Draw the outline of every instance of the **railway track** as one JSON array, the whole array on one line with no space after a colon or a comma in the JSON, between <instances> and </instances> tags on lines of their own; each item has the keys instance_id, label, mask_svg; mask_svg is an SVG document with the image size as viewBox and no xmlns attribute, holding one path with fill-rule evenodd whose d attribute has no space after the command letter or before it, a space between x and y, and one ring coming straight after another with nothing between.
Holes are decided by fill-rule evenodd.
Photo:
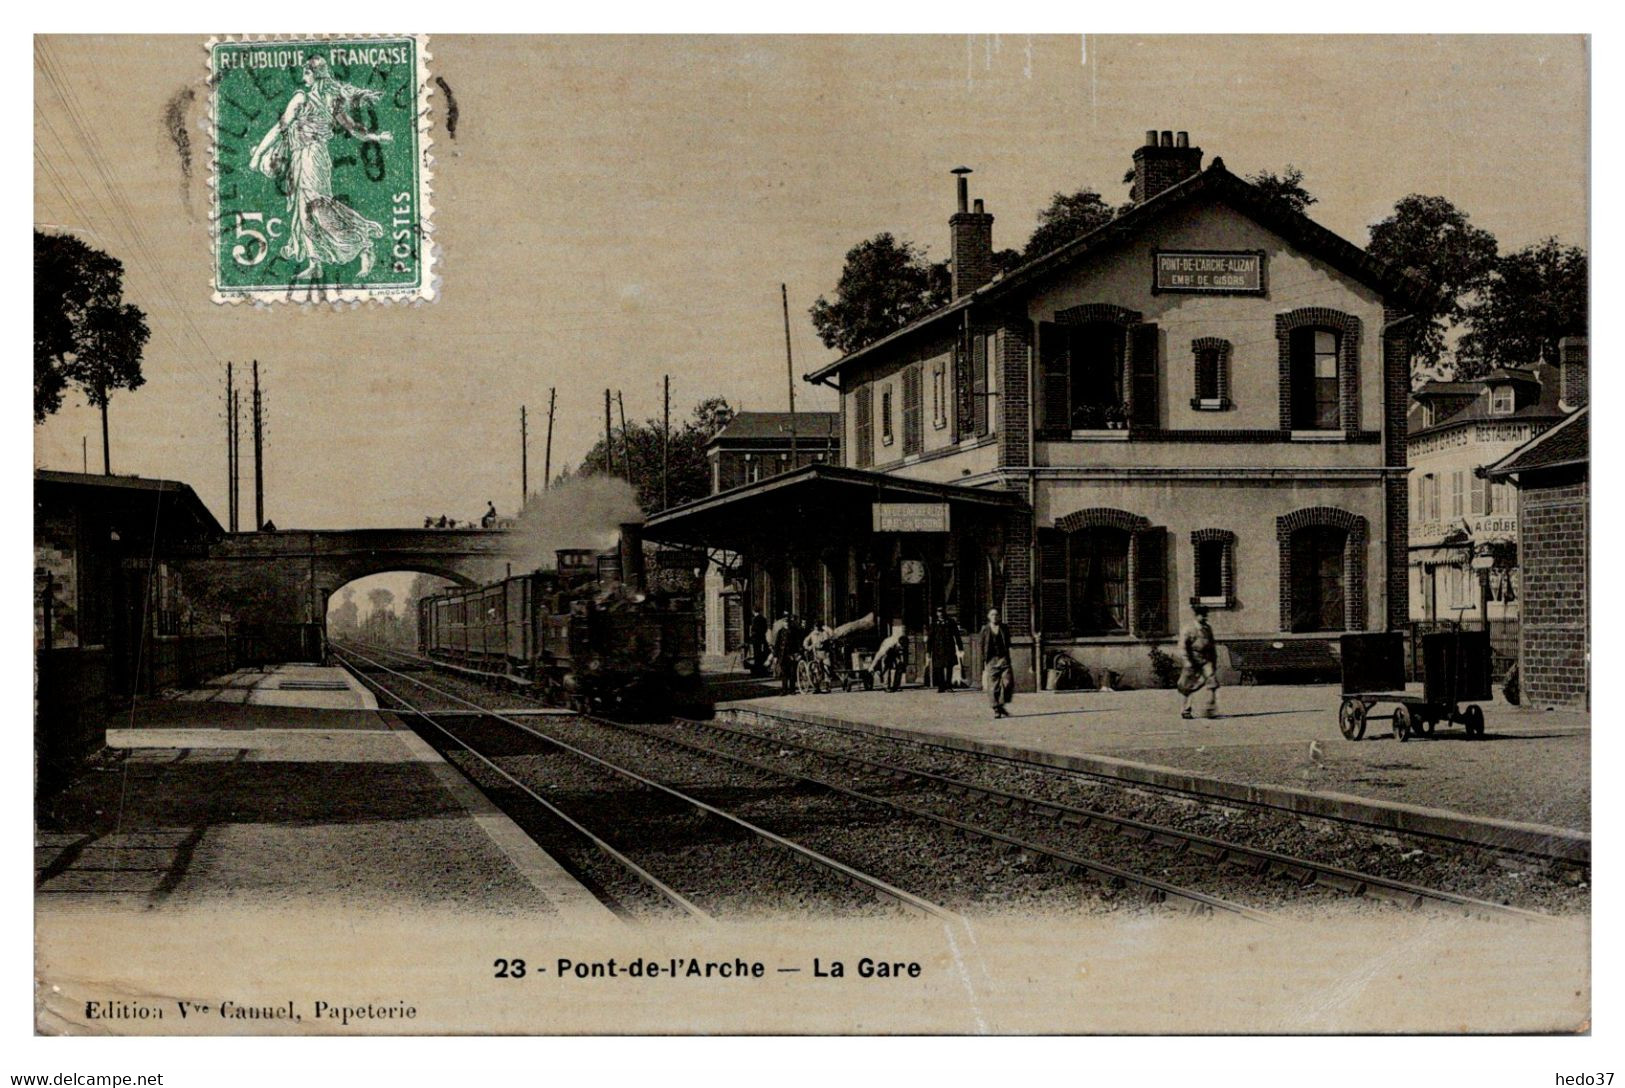
<instances>
[{"instance_id":1,"label":"railway track","mask_svg":"<svg viewBox=\"0 0 1625 1088\"><path fill-rule=\"evenodd\" d=\"M335 649L333 655L397 712L432 728L431 742L472 758L485 773L470 776L489 789L492 777L540 808L582 842L635 878L646 894L655 896L668 910L705 921L716 921L715 912L697 902L702 896L650 871L659 865L630 856L648 843L622 825L616 832L602 826L605 818L573 815L499 762L534 753L490 734L489 723L497 723L593 769L602 792L610 781L632 789L633 798L617 797L609 815L632 821L636 827L656 826L667 841L660 853L669 868L674 846L690 831L701 841L729 841L736 848L726 851L748 864L762 862L766 846L904 912L954 922L958 917L943 907L750 822L700 798L566 742L504 712L488 709L348 647ZM450 716L403 694L399 684L411 685L437 701L453 703L456 709ZM610 892L611 905L628 914L637 912L627 898ZM597 865L588 874L595 891L605 894L606 884ZM723 878L750 883L752 874L735 870ZM784 865L769 865L767 874L784 877ZM378 672L400 683L380 683ZM720 823L721 834L708 821Z\"/></svg>"},{"instance_id":2,"label":"railway track","mask_svg":"<svg viewBox=\"0 0 1625 1088\"><path fill-rule=\"evenodd\" d=\"M1134 888L1154 900L1196 912L1216 911L1261 920L1268 916L1254 906L1198 891L1191 883L1254 885L1245 896L1270 907L1320 895L1358 900L1388 909L1449 911L1477 917L1547 920L1550 916L1517 907L1200 834L1175 827L1024 794L957 777L713 723L675 719L669 730L591 718L600 730L613 730L686 749L700 759L721 760L845 797L854 803L883 806L900 818L933 822L961 836L1016 854L1036 867L1083 875L1112 888ZM422 663L427 660L392 650L384 652L398 660ZM1166 879L1143 872L1149 865L1175 877ZM1087 852L1079 846L1080 836L1090 842Z\"/></svg>"}]
</instances>

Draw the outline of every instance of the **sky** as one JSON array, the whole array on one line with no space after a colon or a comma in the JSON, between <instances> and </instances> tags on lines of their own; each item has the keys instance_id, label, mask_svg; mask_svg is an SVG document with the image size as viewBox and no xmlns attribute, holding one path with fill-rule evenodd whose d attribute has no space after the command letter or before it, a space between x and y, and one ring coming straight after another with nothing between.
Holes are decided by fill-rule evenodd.
<instances>
[{"instance_id":1,"label":"sky","mask_svg":"<svg viewBox=\"0 0 1625 1088\"><path fill-rule=\"evenodd\" d=\"M829 360L806 315L815 297L832 293L849 246L887 230L946 256L954 166L972 166L971 189L995 216L994 245L1021 247L1051 194L1091 186L1120 203L1132 151L1148 128L1179 129L1238 174L1296 165L1319 200L1310 215L1355 243L1408 192L1446 195L1510 249L1547 237L1588 244L1588 55L1580 37L978 37L432 37L430 69L456 96L456 138L445 130L444 95L433 94L433 218L442 295L432 305L351 308L223 307L210 302L209 152L203 38L43 37L35 43L35 226L72 232L126 262L125 295L148 313L144 388L115 395L111 408L113 471L184 480L225 521L224 366L259 361L267 408L266 514L283 529L418 525L426 514L477 518L489 498L505 513L520 502L520 405L530 408L532 481L540 478L549 387L557 387L553 467L576 462L603 431L603 389L622 389L628 418L659 417L662 375L671 374L674 419L707 395L724 395L738 409L783 410L788 395L780 283L789 291L793 363L799 375ZM99 419L73 397L35 433L35 466L73 470L100 462ZM830 392L796 381L797 408L833 409ZM191 147L187 174L169 121L178 119ZM252 462L244 455L245 509L252 510Z\"/></svg>"}]
</instances>

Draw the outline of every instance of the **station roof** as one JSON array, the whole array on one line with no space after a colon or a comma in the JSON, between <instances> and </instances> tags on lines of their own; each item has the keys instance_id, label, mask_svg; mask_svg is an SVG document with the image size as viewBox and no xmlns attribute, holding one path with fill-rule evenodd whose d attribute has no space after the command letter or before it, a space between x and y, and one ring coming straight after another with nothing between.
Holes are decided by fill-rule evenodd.
<instances>
[{"instance_id":1,"label":"station roof","mask_svg":"<svg viewBox=\"0 0 1625 1088\"><path fill-rule=\"evenodd\" d=\"M187 537L224 535L225 530L191 487L184 482L135 476L92 474L40 469L35 472L35 502L45 499L81 504L110 514L138 513L151 518L161 533Z\"/></svg>"},{"instance_id":2,"label":"station roof","mask_svg":"<svg viewBox=\"0 0 1625 1088\"><path fill-rule=\"evenodd\" d=\"M1484 470L1486 476L1495 477L1582 464L1589 460L1589 408L1581 408L1560 423L1527 442Z\"/></svg>"},{"instance_id":3,"label":"station roof","mask_svg":"<svg viewBox=\"0 0 1625 1088\"><path fill-rule=\"evenodd\" d=\"M716 445L739 441L789 441L793 422L798 439L837 439L839 434L839 413L826 411L790 412L751 412L738 412L730 422L709 440L708 445Z\"/></svg>"},{"instance_id":4,"label":"station roof","mask_svg":"<svg viewBox=\"0 0 1625 1088\"><path fill-rule=\"evenodd\" d=\"M1009 511L1025 509L1025 499L1018 493L1001 489L937 483L839 466L815 464L703 498L649 517L643 532L649 540L739 551L776 539L822 537L870 531L873 502L946 502L962 510Z\"/></svg>"}]
</instances>

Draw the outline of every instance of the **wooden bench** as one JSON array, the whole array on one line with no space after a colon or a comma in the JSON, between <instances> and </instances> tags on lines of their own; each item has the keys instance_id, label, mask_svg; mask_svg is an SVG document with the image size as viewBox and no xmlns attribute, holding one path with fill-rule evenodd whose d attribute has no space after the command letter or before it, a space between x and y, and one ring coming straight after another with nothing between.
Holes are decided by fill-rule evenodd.
<instances>
[{"instance_id":1,"label":"wooden bench","mask_svg":"<svg viewBox=\"0 0 1625 1088\"><path fill-rule=\"evenodd\" d=\"M1277 683L1316 683L1337 681L1340 675L1340 660L1328 639L1281 639L1277 640L1241 640L1222 643L1229 654L1232 667L1239 672L1242 684Z\"/></svg>"}]
</instances>

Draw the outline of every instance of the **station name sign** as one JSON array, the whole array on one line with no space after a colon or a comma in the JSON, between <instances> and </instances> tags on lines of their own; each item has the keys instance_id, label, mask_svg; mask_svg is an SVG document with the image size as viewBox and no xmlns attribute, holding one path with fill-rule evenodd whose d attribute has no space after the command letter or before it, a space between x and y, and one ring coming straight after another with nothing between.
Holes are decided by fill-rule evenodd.
<instances>
[{"instance_id":1,"label":"station name sign","mask_svg":"<svg viewBox=\"0 0 1625 1088\"><path fill-rule=\"evenodd\" d=\"M1266 257L1262 251L1170 251L1158 250L1153 253L1153 292L1173 292L1263 295L1266 289Z\"/></svg>"},{"instance_id":2,"label":"station name sign","mask_svg":"<svg viewBox=\"0 0 1625 1088\"><path fill-rule=\"evenodd\" d=\"M949 508L947 502L939 503L873 503L873 532L948 532L950 527Z\"/></svg>"}]
</instances>

